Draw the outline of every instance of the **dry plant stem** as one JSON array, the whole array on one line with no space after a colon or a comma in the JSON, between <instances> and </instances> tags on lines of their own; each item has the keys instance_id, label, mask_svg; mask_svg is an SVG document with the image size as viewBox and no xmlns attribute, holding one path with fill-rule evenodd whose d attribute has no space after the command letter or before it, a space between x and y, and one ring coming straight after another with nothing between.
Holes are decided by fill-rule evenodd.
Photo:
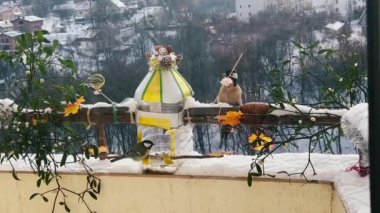
<instances>
[{"instance_id":1,"label":"dry plant stem","mask_svg":"<svg viewBox=\"0 0 380 213\"><path fill-rule=\"evenodd\" d=\"M305 180L309 182L305 174L307 168L311 167L313 172L313 176L317 174L311 160L312 142L312 138L313 138L327 131L327 130L335 128L339 126L341 124L337 124L325 128L311 135L299 137L291 137L284 141L276 142L272 142L270 145L276 144L277 146L264 155L266 156L261 158L262 155L263 157L263 151L260 151L259 153L251 165L251 170L250 168L249 175L256 166L256 164L263 164L265 159L270 156L278 149L284 145L292 141L302 140L303 139L307 139L309 140L308 155L308 160L306 165L302 172L296 173L292 173L290 174L286 172L280 172L282 173L286 173L289 177L295 175L301 175ZM264 169L263 171L263 175L267 175L264 173Z\"/></svg>"}]
</instances>

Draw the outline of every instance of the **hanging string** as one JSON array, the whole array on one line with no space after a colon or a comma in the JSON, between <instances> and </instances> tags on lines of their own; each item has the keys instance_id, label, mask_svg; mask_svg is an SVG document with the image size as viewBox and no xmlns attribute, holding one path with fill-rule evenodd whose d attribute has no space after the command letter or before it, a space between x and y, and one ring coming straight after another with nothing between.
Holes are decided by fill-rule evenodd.
<instances>
[{"instance_id":1,"label":"hanging string","mask_svg":"<svg viewBox=\"0 0 380 213\"><path fill-rule=\"evenodd\" d=\"M96 124L92 122L91 121L91 117L90 116L92 108L88 108L86 115L87 116L87 120L88 124L87 129L89 129L94 125Z\"/></svg>"},{"instance_id":2,"label":"hanging string","mask_svg":"<svg viewBox=\"0 0 380 213\"><path fill-rule=\"evenodd\" d=\"M118 115L117 111L118 111L117 107L115 103L112 104L113 110L113 120L115 124L116 124L120 123L118 121L117 113Z\"/></svg>"},{"instance_id":3,"label":"hanging string","mask_svg":"<svg viewBox=\"0 0 380 213\"><path fill-rule=\"evenodd\" d=\"M345 171L347 172L356 171L358 172L360 176L364 177L369 174L369 167L362 166L358 166L358 163L350 167L348 167Z\"/></svg>"}]
</instances>

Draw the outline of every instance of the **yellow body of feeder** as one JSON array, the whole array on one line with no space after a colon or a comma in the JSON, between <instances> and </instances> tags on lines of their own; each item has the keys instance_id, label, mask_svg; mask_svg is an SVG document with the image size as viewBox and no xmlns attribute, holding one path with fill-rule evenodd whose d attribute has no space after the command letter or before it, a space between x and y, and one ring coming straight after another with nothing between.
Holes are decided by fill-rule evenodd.
<instances>
[{"instance_id":1,"label":"yellow body of feeder","mask_svg":"<svg viewBox=\"0 0 380 213\"><path fill-rule=\"evenodd\" d=\"M137 102L136 117L136 121L138 125L154 127L168 130L173 128L177 128L183 124L183 115L185 99L193 95L193 92L190 86L179 72L176 63L176 55L170 53L165 55L154 55L150 57L150 69L148 73L135 91L135 95L134 97ZM166 64L163 67L163 60L166 60Z\"/></svg>"}]
</instances>

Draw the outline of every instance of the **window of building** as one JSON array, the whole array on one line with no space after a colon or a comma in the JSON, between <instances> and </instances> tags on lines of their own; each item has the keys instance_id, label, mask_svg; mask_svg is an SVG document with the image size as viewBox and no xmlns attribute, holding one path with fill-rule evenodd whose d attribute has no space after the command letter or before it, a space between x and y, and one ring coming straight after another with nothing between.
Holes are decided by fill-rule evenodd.
<instances>
[{"instance_id":1,"label":"window of building","mask_svg":"<svg viewBox=\"0 0 380 213\"><path fill-rule=\"evenodd\" d=\"M248 8L251 8L251 6L252 5L248 4Z\"/></svg>"},{"instance_id":2,"label":"window of building","mask_svg":"<svg viewBox=\"0 0 380 213\"><path fill-rule=\"evenodd\" d=\"M336 0L336 4L338 4L338 1L340 0Z\"/></svg>"},{"instance_id":3,"label":"window of building","mask_svg":"<svg viewBox=\"0 0 380 213\"><path fill-rule=\"evenodd\" d=\"M23 25L24 23L24 21L23 20L19 20L18 23L19 25Z\"/></svg>"},{"instance_id":4,"label":"window of building","mask_svg":"<svg viewBox=\"0 0 380 213\"><path fill-rule=\"evenodd\" d=\"M242 8L242 5L240 5L240 8Z\"/></svg>"},{"instance_id":5,"label":"window of building","mask_svg":"<svg viewBox=\"0 0 380 213\"><path fill-rule=\"evenodd\" d=\"M252 16L252 13L250 12L247 14L250 16Z\"/></svg>"}]
</instances>

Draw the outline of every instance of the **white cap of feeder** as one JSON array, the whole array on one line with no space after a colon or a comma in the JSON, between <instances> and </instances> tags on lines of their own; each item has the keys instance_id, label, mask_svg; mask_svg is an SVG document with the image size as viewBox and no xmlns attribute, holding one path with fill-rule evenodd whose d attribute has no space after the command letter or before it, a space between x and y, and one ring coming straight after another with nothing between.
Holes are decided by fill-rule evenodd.
<instances>
[{"instance_id":1,"label":"white cap of feeder","mask_svg":"<svg viewBox=\"0 0 380 213\"><path fill-rule=\"evenodd\" d=\"M156 46L153 55L148 55L150 70L144 78L136 90L134 97L137 102L136 117L136 121L138 125L156 127L166 129L177 128L183 124L183 119L184 103L187 98L192 96L193 94L192 88L178 71L177 63L181 60L181 56L174 54L171 46Z\"/></svg>"}]
</instances>

